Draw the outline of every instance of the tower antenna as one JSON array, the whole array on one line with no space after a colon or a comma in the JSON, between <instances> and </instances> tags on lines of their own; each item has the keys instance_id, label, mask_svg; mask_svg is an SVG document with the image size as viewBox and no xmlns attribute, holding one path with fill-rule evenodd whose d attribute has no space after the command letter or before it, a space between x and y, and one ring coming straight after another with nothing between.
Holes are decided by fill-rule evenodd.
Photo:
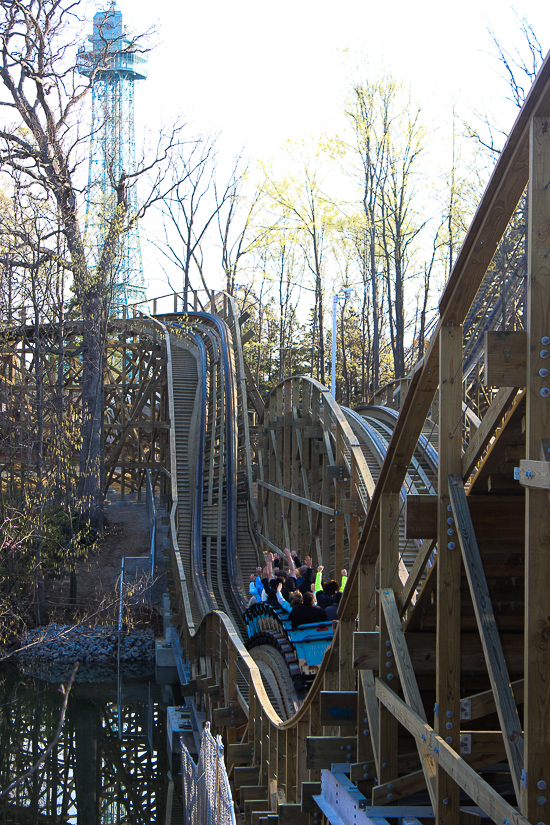
<instances>
[{"instance_id":1,"label":"tower antenna","mask_svg":"<svg viewBox=\"0 0 550 825\"><path fill-rule=\"evenodd\" d=\"M124 175L135 173L134 81L147 78L145 64L147 59L128 35L121 13L115 0L110 0L108 7L94 14L92 34L78 52L78 68L80 73L92 79L92 124L90 142L88 186L85 233L88 247L92 255L92 264L99 261L101 251L116 204L116 186ZM125 305L146 299L138 224L135 220L120 237L115 269L112 274L112 306ZM137 214L137 196L135 183L128 189L128 215L130 219Z\"/></svg>"}]
</instances>

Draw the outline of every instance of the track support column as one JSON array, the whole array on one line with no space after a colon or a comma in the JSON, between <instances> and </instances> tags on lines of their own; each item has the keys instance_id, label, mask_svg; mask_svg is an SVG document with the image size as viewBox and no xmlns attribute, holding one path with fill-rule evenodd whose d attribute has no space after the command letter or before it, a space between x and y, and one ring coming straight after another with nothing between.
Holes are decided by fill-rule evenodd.
<instances>
[{"instance_id":1,"label":"track support column","mask_svg":"<svg viewBox=\"0 0 550 825\"><path fill-rule=\"evenodd\" d=\"M380 589L392 589L395 578L398 574L399 554L399 494L383 492L380 501ZM378 784L382 784L396 778L398 774L398 722L390 711L380 703L379 710L379 738L378 747L379 759ZM389 635L380 597L378 598L380 638L379 670L380 678L393 688L398 677L394 667L387 667L388 662L393 666L392 657L387 656L391 651Z\"/></svg>"},{"instance_id":2,"label":"track support column","mask_svg":"<svg viewBox=\"0 0 550 825\"><path fill-rule=\"evenodd\" d=\"M461 326L450 325L442 327L440 335L440 399L438 493L439 497L438 518L437 584L436 685L436 706L434 710L434 728L453 747L459 751L460 731L460 641L461 619L460 595L461 585L461 555L450 504L448 475L461 473L462 436L462 362L463 338ZM437 767L435 825L459 825L459 788L443 769ZM453 726L449 729L445 726L449 723Z\"/></svg>"},{"instance_id":3,"label":"track support column","mask_svg":"<svg viewBox=\"0 0 550 825\"><path fill-rule=\"evenodd\" d=\"M550 611L548 607L550 588L550 508L547 490L527 486L526 491L525 624L525 707L524 728L525 732L523 798L520 803L522 812L530 822L550 822L550 673L548 667L550 652ZM537 461L550 459L550 377L543 374L549 368L550 334L550 131L550 117L536 117L531 121L530 140L530 171L528 221L528 280L527 313L528 346L527 357L526 459Z\"/></svg>"}]
</instances>

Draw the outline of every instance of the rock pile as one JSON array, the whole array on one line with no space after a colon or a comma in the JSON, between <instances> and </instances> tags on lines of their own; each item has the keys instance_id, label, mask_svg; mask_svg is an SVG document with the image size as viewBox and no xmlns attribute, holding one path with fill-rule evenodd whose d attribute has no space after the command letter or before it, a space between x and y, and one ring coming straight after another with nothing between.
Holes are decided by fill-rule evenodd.
<instances>
[{"instance_id":1,"label":"rock pile","mask_svg":"<svg viewBox=\"0 0 550 825\"><path fill-rule=\"evenodd\" d=\"M92 627L84 626L72 627L52 623L46 627L34 629L27 632L21 640L21 647L15 655L25 671L44 678L58 678L61 672L63 678L70 673L76 662L81 662L77 678L80 681L101 681L112 677L113 670L117 670L119 659L119 634L115 626L100 626ZM154 634L152 630L131 630L120 633L120 665L125 675L129 672L142 674L146 671L151 671L154 665Z\"/></svg>"}]
</instances>

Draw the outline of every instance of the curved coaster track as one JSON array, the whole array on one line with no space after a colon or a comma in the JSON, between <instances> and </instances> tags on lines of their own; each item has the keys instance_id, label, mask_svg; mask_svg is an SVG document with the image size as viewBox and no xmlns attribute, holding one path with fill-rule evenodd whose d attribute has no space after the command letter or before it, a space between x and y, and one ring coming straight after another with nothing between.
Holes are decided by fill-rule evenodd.
<instances>
[{"instance_id":1,"label":"curved coaster track","mask_svg":"<svg viewBox=\"0 0 550 825\"><path fill-rule=\"evenodd\" d=\"M240 322L232 298L214 295L203 312L161 318L174 353L174 323L180 323L188 352L194 352L206 408L203 430L187 440L175 425L171 478L179 478L171 516L174 608L191 674L186 688L224 737L228 766L243 820L252 823L390 820L397 818L454 822L488 818L497 823L544 822L550 757L550 696L548 595L550 587L550 474L544 451L550 425L543 359L550 328L550 273L545 242L550 206L550 139L545 118L550 101L550 65L546 62L521 112L484 195L440 303L440 313L424 358L399 386L400 410L390 409L395 392L355 411L340 408L326 389L312 379L297 375L278 384L264 401L257 394L242 355ZM245 648L241 618L248 576L266 552L288 546L324 565L330 576L350 568L333 636L307 693L292 690L282 644ZM527 275L502 275L506 290L496 288L487 271L528 182ZM205 444L190 500L181 484L180 456L190 468ZM206 331L213 344L202 338L209 362L206 372L190 340ZM218 527L196 532L197 498L202 498L203 521ZM179 386L173 359L173 395Z\"/></svg>"},{"instance_id":2,"label":"curved coaster track","mask_svg":"<svg viewBox=\"0 0 550 825\"><path fill-rule=\"evenodd\" d=\"M175 311L143 316L111 321L107 344L105 392L106 489L139 490L147 469L168 508L172 625L177 629L188 676L183 687L223 737L230 777L243 821L259 825L407 820L471 825L482 818L503 825L546 823L550 778L550 505L550 394L546 368L550 339L550 129L550 65L547 59L519 115L487 187L441 299L426 354L408 376L355 411L341 408L324 386L304 376L289 377L261 399L243 357L241 329L246 323L228 294L211 295L204 306L194 294L194 312ZM331 576L350 570L331 641L306 690L296 688L279 619L262 619L266 643L247 649L245 621L249 576L268 552L287 546L323 565ZM507 289L496 289L488 269L528 184L527 275L501 278ZM4 411L24 409L21 399L35 332L22 326L4 334ZM78 404L79 337L77 324L63 332L66 388ZM59 353L58 331L47 329L52 353Z\"/></svg>"}]
</instances>

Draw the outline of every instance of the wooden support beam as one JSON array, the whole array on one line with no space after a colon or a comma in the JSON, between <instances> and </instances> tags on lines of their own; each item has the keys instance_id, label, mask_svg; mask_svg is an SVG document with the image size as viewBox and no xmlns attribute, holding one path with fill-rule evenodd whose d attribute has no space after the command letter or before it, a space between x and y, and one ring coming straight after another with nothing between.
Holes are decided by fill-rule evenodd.
<instances>
[{"instance_id":1,"label":"wooden support beam","mask_svg":"<svg viewBox=\"0 0 550 825\"><path fill-rule=\"evenodd\" d=\"M501 731L471 731L463 730L461 734L461 758L476 771L502 760L505 754ZM426 786L425 778L422 770L414 770L386 784L374 787L372 793L372 805L387 804L400 798L423 790ZM400 774L404 773L402 769L406 763L400 760ZM353 771L352 779L358 773ZM392 794L392 798L388 798L388 794Z\"/></svg>"},{"instance_id":2,"label":"wooden support beam","mask_svg":"<svg viewBox=\"0 0 550 825\"><path fill-rule=\"evenodd\" d=\"M479 540L497 541L501 540L516 541L523 541L525 528L525 505L521 496L503 495L472 495L467 498L468 507L476 535ZM405 502L405 534L408 539L433 539L437 537L437 527L438 497L433 495L407 495Z\"/></svg>"},{"instance_id":3,"label":"wooden support beam","mask_svg":"<svg viewBox=\"0 0 550 825\"><path fill-rule=\"evenodd\" d=\"M520 461L520 466L519 481L522 486L528 488L542 490L550 490L550 462L546 461L532 460L525 459Z\"/></svg>"},{"instance_id":4,"label":"wooden support beam","mask_svg":"<svg viewBox=\"0 0 550 825\"><path fill-rule=\"evenodd\" d=\"M513 331L491 330L485 332L485 366L484 385L490 387L515 387L522 388L526 386L527 363L527 332L523 330Z\"/></svg>"},{"instance_id":5,"label":"wooden support beam","mask_svg":"<svg viewBox=\"0 0 550 825\"><path fill-rule=\"evenodd\" d=\"M244 786L244 785L240 787L240 797L242 802L246 802L248 800L256 800L265 798L267 801L267 786L261 786L257 785L249 786Z\"/></svg>"},{"instance_id":6,"label":"wooden support beam","mask_svg":"<svg viewBox=\"0 0 550 825\"><path fill-rule=\"evenodd\" d=\"M540 796L539 781L550 789L550 674L548 666L550 651L550 613L548 606L550 587L550 510L547 490L528 486L526 491L525 620L525 713L524 717L525 751L525 784L522 788L523 798L520 803L522 812L531 822L548 821L549 795L547 789L542 795L546 801L543 806L538 802ZM529 337L526 396L526 461L540 460L541 443L550 436L550 381L548 376L541 375L539 371L550 369L550 359L544 356L550 349L546 342L550 336L550 265L548 228L550 224L550 152L549 107L532 120L530 132L530 172L528 212L527 327Z\"/></svg>"},{"instance_id":7,"label":"wooden support beam","mask_svg":"<svg viewBox=\"0 0 550 825\"><path fill-rule=\"evenodd\" d=\"M522 729L513 695L492 607L490 596L470 515L461 476L450 474L449 479L449 488L453 515L456 523L458 537L484 653L502 731L516 796L519 800L521 796L521 772L523 768L523 744Z\"/></svg>"},{"instance_id":8,"label":"wooden support beam","mask_svg":"<svg viewBox=\"0 0 550 825\"><path fill-rule=\"evenodd\" d=\"M364 514L363 508L359 499L349 499L341 498L339 504L336 506L338 507L337 512L356 516Z\"/></svg>"},{"instance_id":9,"label":"wooden support beam","mask_svg":"<svg viewBox=\"0 0 550 825\"><path fill-rule=\"evenodd\" d=\"M511 825L529 825L528 821L507 802L463 760L453 748L413 711L386 685L376 678L376 693L381 702L392 712L403 726L432 753L435 760L443 771L456 782L485 813L495 822L507 822Z\"/></svg>"},{"instance_id":10,"label":"wooden support beam","mask_svg":"<svg viewBox=\"0 0 550 825\"><path fill-rule=\"evenodd\" d=\"M254 746L252 742L246 742L248 743L230 744L227 747L227 759L229 764L248 763L252 761L254 753Z\"/></svg>"},{"instance_id":11,"label":"wooden support beam","mask_svg":"<svg viewBox=\"0 0 550 825\"><path fill-rule=\"evenodd\" d=\"M462 475L464 479L468 479L498 427L506 416L510 408L515 409L524 397L524 392L518 394L517 388L501 388L496 395L484 416L480 427L474 433L462 458Z\"/></svg>"},{"instance_id":12,"label":"wooden support beam","mask_svg":"<svg viewBox=\"0 0 550 825\"><path fill-rule=\"evenodd\" d=\"M413 598L419 583L437 543L436 539L430 542L426 540L419 550L416 557L405 584L398 596L400 614L403 615Z\"/></svg>"},{"instance_id":13,"label":"wooden support beam","mask_svg":"<svg viewBox=\"0 0 550 825\"><path fill-rule=\"evenodd\" d=\"M330 726L355 725L357 721L357 691L320 691L320 724L324 726Z\"/></svg>"},{"instance_id":14,"label":"wooden support beam","mask_svg":"<svg viewBox=\"0 0 550 825\"><path fill-rule=\"evenodd\" d=\"M376 765L373 759L350 765L350 781L354 782L358 782L365 779L365 772L369 778L376 778L377 772ZM419 759L417 749L412 753L400 754L398 758L398 774L408 773L419 769ZM378 705L378 701L375 694L375 700Z\"/></svg>"},{"instance_id":15,"label":"wooden support beam","mask_svg":"<svg viewBox=\"0 0 550 825\"><path fill-rule=\"evenodd\" d=\"M375 693L374 674L372 670L360 670L360 686L363 693L364 703L368 721L368 728L365 727L365 723L358 727L358 736L369 736L371 741L372 749L377 775L379 774L379 751L378 747L379 739L379 708Z\"/></svg>"},{"instance_id":16,"label":"wooden support beam","mask_svg":"<svg viewBox=\"0 0 550 825\"><path fill-rule=\"evenodd\" d=\"M434 726L437 733L442 732L447 737L445 726L449 718L454 725L452 745L458 749L460 701L461 587L461 564L460 555L455 548L453 538L448 536L449 501L448 478L449 473L458 473L461 469L462 437L462 368L463 346L462 326L447 325L441 328L439 345L439 395L440 407L439 414L438 511L437 602L436 606L437 626L436 651L436 712ZM448 774L438 768L436 772L436 805L435 816L437 825L459 825L460 794L458 786L450 779Z\"/></svg>"},{"instance_id":17,"label":"wooden support beam","mask_svg":"<svg viewBox=\"0 0 550 825\"><path fill-rule=\"evenodd\" d=\"M378 666L380 651L380 635L378 631L372 631L368 632L355 632L353 635L353 644L352 661L354 669L371 670L378 670Z\"/></svg>"},{"instance_id":18,"label":"wooden support beam","mask_svg":"<svg viewBox=\"0 0 550 825\"><path fill-rule=\"evenodd\" d=\"M309 825L310 819L308 813L302 811L301 805L296 803L294 804L285 803L278 806L278 825Z\"/></svg>"},{"instance_id":19,"label":"wooden support beam","mask_svg":"<svg viewBox=\"0 0 550 825\"><path fill-rule=\"evenodd\" d=\"M399 521L400 501L398 493L383 493L380 502L380 537L379 580L381 589L392 588L399 561ZM398 728L394 718L383 705L379 705L378 753L379 757L378 781L384 782L397 775L398 736ZM380 640L378 672L386 678L393 678L394 674L387 671L386 666L387 659L386 654L390 644L389 630L379 594L378 603L378 620L380 632Z\"/></svg>"},{"instance_id":20,"label":"wooden support beam","mask_svg":"<svg viewBox=\"0 0 550 825\"><path fill-rule=\"evenodd\" d=\"M348 468L344 465L331 464L325 468L326 476L331 479L340 480L346 479L350 477L350 473Z\"/></svg>"},{"instance_id":21,"label":"wooden support beam","mask_svg":"<svg viewBox=\"0 0 550 825\"><path fill-rule=\"evenodd\" d=\"M259 778L259 767L257 766L247 767L239 766L233 768L233 780L236 791L242 787L240 786L257 786Z\"/></svg>"},{"instance_id":22,"label":"wooden support beam","mask_svg":"<svg viewBox=\"0 0 550 825\"><path fill-rule=\"evenodd\" d=\"M308 769L329 769L334 762L356 762L357 740L355 736L346 737L316 736L307 736L306 743L306 765Z\"/></svg>"},{"instance_id":23,"label":"wooden support beam","mask_svg":"<svg viewBox=\"0 0 550 825\"><path fill-rule=\"evenodd\" d=\"M436 633L431 631L405 631L405 638L416 675L436 673ZM377 640L378 633L364 633L356 632L354 636L352 661L355 669L378 671L378 658L379 644ZM486 674L487 670L483 653L483 648L479 635L472 633L462 634L460 666L462 671L477 675ZM517 673L523 671L523 633L507 632L500 635L505 660L510 671Z\"/></svg>"},{"instance_id":24,"label":"wooden support beam","mask_svg":"<svg viewBox=\"0 0 550 825\"><path fill-rule=\"evenodd\" d=\"M387 589L380 592L380 597L390 640L394 659L405 699L408 705L423 719L427 721L426 715L402 628L401 621L395 600L395 596L392 590ZM432 805L436 809L436 764L432 756L422 743L417 743L422 770Z\"/></svg>"},{"instance_id":25,"label":"wooden support beam","mask_svg":"<svg viewBox=\"0 0 550 825\"><path fill-rule=\"evenodd\" d=\"M257 799L247 799L244 804L245 816L252 817L255 812L264 811L270 811L270 805L269 800Z\"/></svg>"},{"instance_id":26,"label":"wooden support beam","mask_svg":"<svg viewBox=\"0 0 550 825\"><path fill-rule=\"evenodd\" d=\"M301 791L302 792L301 799L301 810L305 813L313 813L317 810L317 806L313 799L313 796L321 794L321 782L306 782L302 784Z\"/></svg>"},{"instance_id":27,"label":"wooden support beam","mask_svg":"<svg viewBox=\"0 0 550 825\"><path fill-rule=\"evenodd\" d=\"M236 727L247 723L247 715L236 701L232 706L219 708L213 710L213 720L216 728L225 727Z\"/></svg>"},{"instance_id":28,"label":"wooden support beam","mask_svg":"<svg viewBox=\"0 0 550 825\"><path fill-rule=\"evenodd\" d=\"M496 703L492 689L461 699L461 721L466 721L481 718L496 711ZM511 683L511 688L517 705L524 703L524 680L522 679Z\"/></svg>"},{"instance_id":29,"label":"wooden support beam","mask_svg":"<svg viewBox=\"0 0 550 825\"><path fill-rule=\"evenodd\" d=\"M423 790L426 786L426 779L423 770L419 770L407 775L392 779L391 781L374 787L372 793L372 806L389 804L403 797Z\"/></svg>"},{"instance_id":30,"label":"wooden support beam","mask_svg":"<svg viewBox=\"0 0 550 825\"><path fill-rule=\"evenodd\" d=\"M334 508L327 507L314 501L298 496L285 490L280 487L277 487L265 481L258 479L257 481L258 485L282 497L299 503L319 512L329 515L334 515L335 511Z\"/></svg>"}]
</instances>

